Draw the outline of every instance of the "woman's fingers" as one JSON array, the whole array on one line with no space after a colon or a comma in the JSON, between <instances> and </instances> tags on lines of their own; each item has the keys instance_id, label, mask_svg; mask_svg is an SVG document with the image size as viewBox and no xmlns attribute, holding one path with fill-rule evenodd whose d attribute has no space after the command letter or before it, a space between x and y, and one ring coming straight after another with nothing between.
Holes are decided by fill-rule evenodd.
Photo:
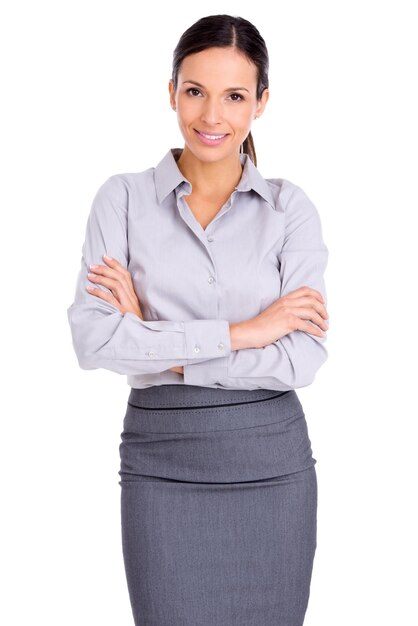
<instances>
[{"instance_id":1,"label":"woman's fingers","mask_svg":"<svg viewBox=\"0 0 418 626\"><path fill-rule=\"evenodd\" d=\"M101 273L88 273L88 278L91 282L102 285L108 288L118 300L122 304L135 304L137 301L136 295L132 293L126 280L121 274L117 274L116 278L108 276L109 270L103 270L96 269L96 271ZM110 271L114 272L117 270L111 270Z\"/></svg>"},{"instance_id":2,"label":"woman's fingers","mask_svg":"<svg viewBox=\"0 0 418 626\"><path fill-rule=\"evenodd\" d=\"M90 292L108 302L115 305L123 315L126 311L131 311L143 319L138 299L134 290L132 280L130 273L127 269L114 259L110 259L104 256L104 259L107 265L89 265L90 271L88 274L88 278L91 282L102 285L111 291L111 294L99 288L93 289L89 289Z\"/></svg>"},{"instance_id":3,"label":"woman's fingers","mask_svg":"<svg viewBox=\"0 0 418 626\"><path fill-rule=\"evenodd\" d=\"M317 325L325 331L329 330L328 329L328 324L319 313L317 313L310 308L298 307L296 311L294 308L294 315L302 320L309 320Z\"/></svg>"},{"instance_id":4,"label":"woman's fingers","mask_svg":"<svg viewBox=\"0 0 418 626\"><path fill-rule=\"evenodd\" d=\"M324 337L326 334L326 330L322 330L310 322L305 320L299 320L298 322L298 326L297 330L300 330L320 337Z\"/></svg>"},{"instance_id":5,"label":"woman's fingers","mask_svg":"<svg viewBox=\"0 0 418 626\"><path fill-rule=\"evenodd\" d=\"M88 278L91 282L101 284L109 289L119 297L123 296L122 292L126 291L126 286L122 282L122 278L116 278L110 277L103 273L98 274L94 273L88 273Z\"/></svg>"},{"instance_id":6,"label":"woman's fingers","mask_svg":"<svg viewBox=\"0 0 418 626\"><path fill-rule=\"evenodd\" d=\"M103 290L98 287L88 286L86 288L89 292L90 293L113 305L119 309L120 311L120 305L118 301L113 295L113 294Z\"/></svg>"},{"instance_id":7,"label":"woman's fingers","mask_svg":"<svg viewBox=\"0 0 418 626\"><path fill-rule=\"evenodd\" d=\"M321 303L325 304L325 300L321 293L317 290L313 288L307 286L303 286L286 295L286 297L293 298L297 298L303 296L310 296L315 298L321 302Z\"/></svg>"},{"instance_id":8,"label":"woman's fingers","mask_svg":"<svg viewBox=\"0 0 418 626\"><path fill-rule=\"evenodd\" d=\"M130 274L129 270L122 265L115 259L109 257L103 256L103 258L111 270L114 270L123 277L123 282L126 286L127 293L130 293L131 297L131 300L134 304L137 300L137 296L133 285L131 273ZM102 268L101 273L106 275L106 270L107 268L103 266L98 267Z\"/></svg>"},{"instance_id":9,"label":"woman's fingers","mask_svg":"<svg viewBox=\"0 0 418 626\"><path fill-rule=\"evenodd\" d=\"M297 298L297 303L293 297L292 302L298 307L312 307L324 320L328 320L328 313L325 307L322 303L318 301L318 299L312 296L305 296Z\"/></svg>"},{"instance_id":10,"label":"woman's fingers","mask_svg":"<svg viewBox=\"0 0 418 626\"><path fill-rule=\"evenodd\" d=\"M109 265L89 265L90 271L88 278L93 282L99 282L110 289L115 290L120 289L122 286L127 294L131 293L132 296L136 297L133 287L130 272L118 262L114 259L108 260L104 257L103 257Z\"/></svg>"},{"instance_id":11,"label":"woman's fingers","mask_svg":"<svg viewBox=\"0 0 418 626\"><path fill-rule=\"evenodd\" d=\"M129 271L116 260L116 259L103 255L103 260L105 261L106 265L107 266L96 266L99 267L104 267L108 266L112 269L114 269L122 274L126 274L127 272L129 275Z\"/></svg>"},{"instance_id":12,"label":"woman's fingers","mask_svg":"<svg viewBox=\"0 0 418 626\"><path fill-rule=\"evenodd\" d=\"M328 313L321 297L319 300L320 292L317 291L308 287L303 287L279 298L277 302L281 302L281 306L287 306L291 308L304 306L305 308L309 306L319 313L325 320L329 319Z\"/></svg>"},{"instance_id":13,"label":"woman's fingers","mask_svg":"<svg viewBox=\"0 0 418 626\"><path fill-rule=\"evenodd\" d=\"M90 265L89 268L91 273L102 276L108 278L112 278L126 284L128 286L130 282L130 272L115 260L113 259L111 260L112 266L104 265ZM110 264L110 261L106 262Z\"/></svg>"}]
</instances>

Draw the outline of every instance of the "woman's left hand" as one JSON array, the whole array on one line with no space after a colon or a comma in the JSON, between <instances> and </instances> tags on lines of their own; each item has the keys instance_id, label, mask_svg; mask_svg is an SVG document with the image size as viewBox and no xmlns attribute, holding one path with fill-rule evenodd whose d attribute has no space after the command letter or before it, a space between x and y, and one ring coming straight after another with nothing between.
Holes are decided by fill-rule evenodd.
<instances>
[{"instance_id":1,"label":"woman's left hand","mask_svg":"<svg viewBox=\"0 0 418 626\"><path fill-rule=\"evenodd\" d=\"M91 282L105 286L111 291L111 293L99 288L88 286L86 288L90 293L117 307L121 313L132 312L143 320L143 317L138 298L134 290L132 279L130 272L117 261L108 257L103 256L106 265L91 265L88 278Z\"/></svg>"},{"instance_id":2,"label":"woman's left hand","mask_svg":"<svg viewBox=\"0 0 418 626\"><path fill-rule=\"evenodd\" d=\"M129 311L135 314L143 320L143 316L140 308L139 301L135 293L130 272L114 259L103 256L106 265L95 265L90 266L91 272L88 276L90 281L104 286L110 289L111 293L98 288L88 286L86 289L91 293L117 307L122 314ZM169 369L183 375L183 366L176 366Z\"/></svg>"}]
</instances>

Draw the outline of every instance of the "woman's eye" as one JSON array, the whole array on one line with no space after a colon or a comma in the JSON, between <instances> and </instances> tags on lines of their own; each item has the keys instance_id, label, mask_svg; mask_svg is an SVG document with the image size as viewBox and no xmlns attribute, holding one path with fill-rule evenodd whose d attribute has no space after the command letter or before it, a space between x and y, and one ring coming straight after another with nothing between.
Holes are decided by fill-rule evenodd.
<instances>
[{"instance_id":1,"label":"woman's eye","mask_svg":"<svg viewBox=\"0 0 418 626\"><path fill-rule=\"evenodd\" d=\"M233 96L238 96L238 98L237 99L233 98L234 103L235 102L238 102L245 99L238 93L234 93L230 95L231 99ZM193 96L196 94L193 92L197 92L197 94L201 94L200 93L199 89L195 88L189 88L186 92Z\"/></svg>"}]
</instances>

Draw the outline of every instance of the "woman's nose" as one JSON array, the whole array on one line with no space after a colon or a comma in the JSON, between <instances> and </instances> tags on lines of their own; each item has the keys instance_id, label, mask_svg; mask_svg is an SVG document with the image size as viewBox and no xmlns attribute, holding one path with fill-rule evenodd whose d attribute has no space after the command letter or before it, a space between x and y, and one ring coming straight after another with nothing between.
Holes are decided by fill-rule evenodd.
<instances>
[{"instance_id":1,"label":"woman's nose","mask_svg":"<svg viewBox=\"0 0 418 626\"><path fill-rule=\"evenodd\" d=\"M206 101L201 117L202 121L203 121L209 125L213 125L222 122L223 115L222 114L222 105L213 101Z\"/></svg>"}]
</instances>

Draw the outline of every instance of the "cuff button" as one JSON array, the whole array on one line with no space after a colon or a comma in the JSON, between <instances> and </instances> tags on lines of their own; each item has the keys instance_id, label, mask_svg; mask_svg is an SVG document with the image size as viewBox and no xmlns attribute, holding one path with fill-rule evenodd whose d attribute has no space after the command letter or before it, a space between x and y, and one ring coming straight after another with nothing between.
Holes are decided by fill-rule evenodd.
<instances>
[{"instance_id":1,"label":"cuff button","mask_svg":"<svg viewBox=\"0 0 418 626\"><path fill-rule=\"evenodd\" d=\"M218 345L219 350L223 350L225 346L224 345L221 341Z\"/></svg>"},{"instance_id":2,"label":"cuff button","mask_svg":"<svg viewBox=\"0 0 418 626\"><path fill-rule=\"evenodd\" d=\"M200 347L197 345L194 346L194 351L195 353L199 353L200 351Z\"/></svg>"}]
</instances>

